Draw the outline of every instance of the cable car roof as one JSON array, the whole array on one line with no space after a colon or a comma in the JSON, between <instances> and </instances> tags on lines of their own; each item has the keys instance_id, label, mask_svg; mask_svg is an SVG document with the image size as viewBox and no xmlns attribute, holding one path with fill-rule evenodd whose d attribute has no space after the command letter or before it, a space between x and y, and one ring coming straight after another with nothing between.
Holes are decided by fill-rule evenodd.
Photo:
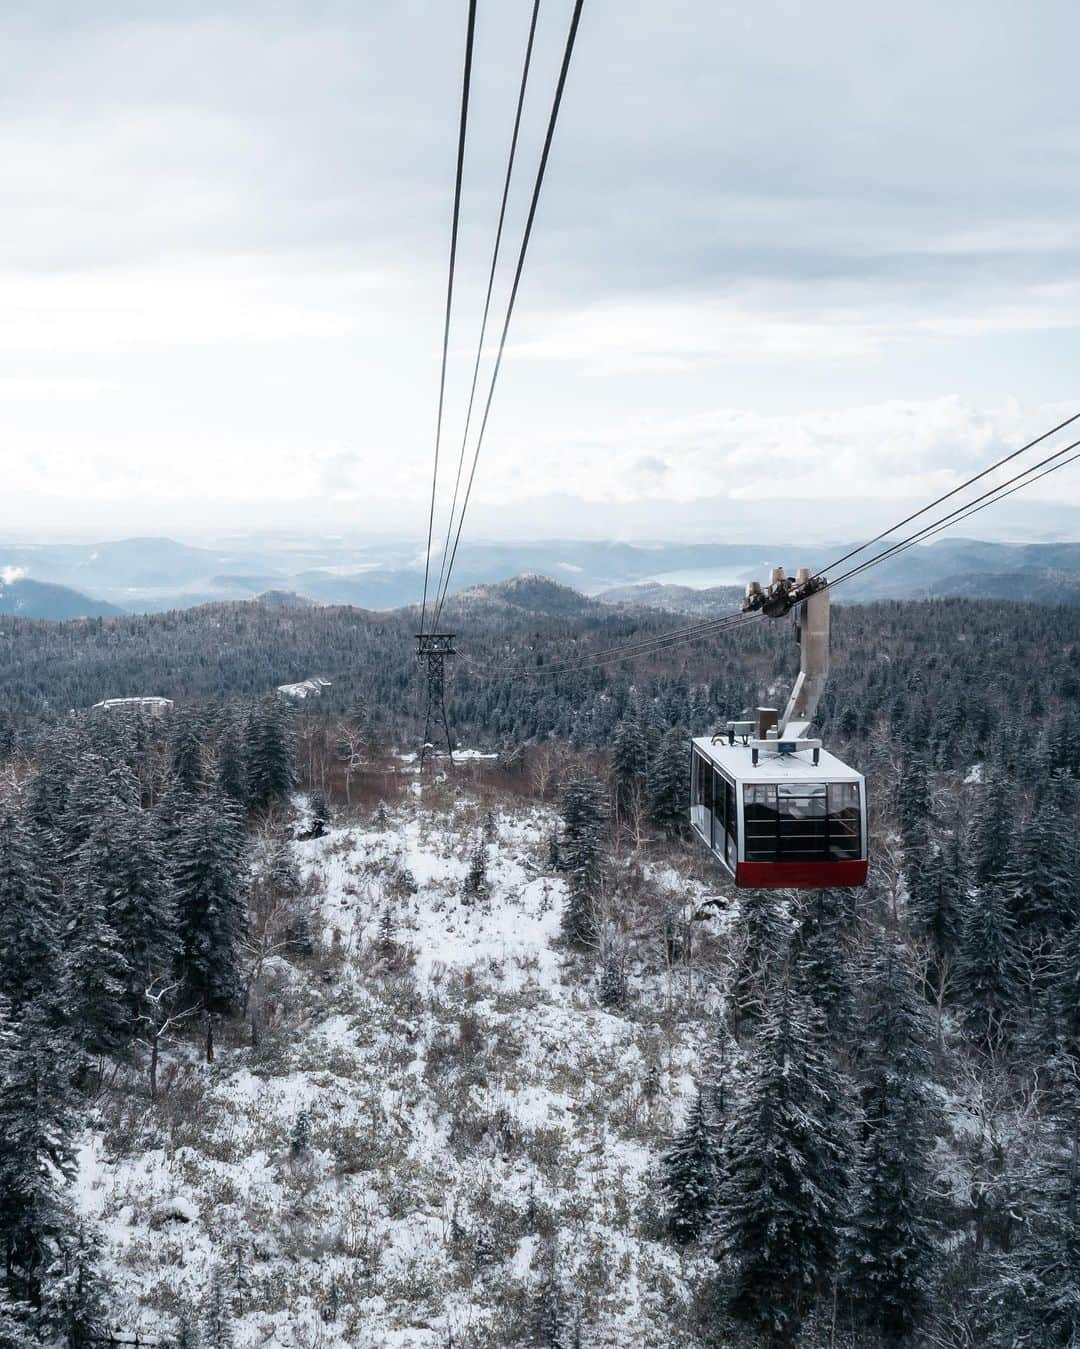
<instances>
[{"instance_id":1,"label":"cable car roof","mask_svg":"<svg viewBox=\"0 0 1080 1349\"><path fill-rule=\"evenodd\" d=\"M815 766L811 750L790 754L760 752L758 765L753 765L751 748L737 741L733 747L724 738L713 743L709 737L699 737L692 740L695 748L737 783L766 783L800 781L809 783L834 782L861 782L864 776L822 748L819 752L819 762Z\"/></svg>"}]
</instances>

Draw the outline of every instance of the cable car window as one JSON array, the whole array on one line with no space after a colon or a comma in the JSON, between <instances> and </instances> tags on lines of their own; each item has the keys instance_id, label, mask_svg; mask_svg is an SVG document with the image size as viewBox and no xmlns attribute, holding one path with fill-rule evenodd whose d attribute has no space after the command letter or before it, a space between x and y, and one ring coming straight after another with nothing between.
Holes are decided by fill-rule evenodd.
<instances>
[{"instance_id":1,"label":"cable car window","mask_svg":"<svg viewBox=\"0 0 1080 1349\"><path fill-rule=\"evenodd\" d=\"M745 854L747 861L809 861L849 859L861 856L861 839L858 784L794 783L746 786L744 790Z\"/></svg>"},{"instance_id":2,"label":"cable car window","mask_svg":"<svg viewBox=\"0 0 1080 1349\"><path fill-rule=\"evenodd\" d=\"M828 787L830 856L837 859L858 859L861 855L860 838L861 829L859 783L830 783Z\"/></svg>"},{"instance_id":3,"label":"cable car window","mask_svg":"<svg viewBox=\"0 0 1080 1349\"><path fill-rule=\"evenodd\" d=\"M723 781L714 767L710 772L710 779L711 827L710 844L714 851L718 851L722 839L724 799L723 790Z\"/></svg>"},{"instance_id":4,"label":"cable car window","mask_svg":"<svg viewBox=\"0 0 1080 1349\"><path fill-rule=\"evenodd\" d=\"M738 823L737 800L734 784L724 779L725 821L726 825L725 838L725 855L729 867L734 870L737 862L738 850Z\"/></svg>"},{"instance_id":5,"label":"cable car window","mask_svg":"<svg viewBox=\"0 0 1080 1349\"><path fill-rule=\"evenodd\" d=\"M693 759L692 788L691 804L692 812L691 818L694 826L706 841L711 841L712 777L711 767L701 755L695 752Z\"/></svg>"},{"instance_id":6,"label":"cable car window","mask_svg":"<svg viewBox=\"0 0 1080 1349\"><path fill-rule=\"evenodd\" d=\"M775 785L767 786L744 786L745 858L749 861L767 861L776 859L778 834L777 794Z\"/></svg>"}]
</instances>

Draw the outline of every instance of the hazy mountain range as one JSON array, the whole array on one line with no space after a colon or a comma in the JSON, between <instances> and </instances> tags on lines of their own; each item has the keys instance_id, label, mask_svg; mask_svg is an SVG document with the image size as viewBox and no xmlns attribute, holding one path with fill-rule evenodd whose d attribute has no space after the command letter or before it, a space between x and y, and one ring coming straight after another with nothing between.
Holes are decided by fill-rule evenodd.
<instances>
[{"instance_id":1,"label":"hazy mountain range","mask_svg":"<svg viewBox=\"0 0 1080 1349\"><path fill-rule=\"evenodd\" d=\"M259 599L272 604L349 604L371 609L391 609L420 601L424 586L423 559L413 544L252 535L222 545L196 546L164 538L139 538L93 544L0 544L0 613L52 619L186 608L209 602ZM750 578L764 578L772 565L822 567L849 549L844 543L805 552L793 545L595 543L586 540L464 545L455 566L452 589L464 603L475 589L516 576L544 576L608 603L630 603L704 616L730 611ZM1080 604L1080 542L1013 544L946 538L910 549L845 584L837 598L848 601L952 595ZM874 556L884 545L876 545L849 564ZM429 576L429 596L436 592L438 567Z\"/></svg>"}]
</instances>

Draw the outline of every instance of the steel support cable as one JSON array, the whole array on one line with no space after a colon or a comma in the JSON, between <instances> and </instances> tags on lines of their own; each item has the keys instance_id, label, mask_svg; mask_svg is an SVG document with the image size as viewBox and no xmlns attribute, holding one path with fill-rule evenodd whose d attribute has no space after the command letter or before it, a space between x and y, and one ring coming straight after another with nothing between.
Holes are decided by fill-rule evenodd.
<instances>
[{"instance_id":1,"label":"steel support cable","mask_svg":"<svg viewBox=\"0 0 1080 1349\"><path fill-rule=\"evenodd\" d=\"M523 270L566 82L584 0L575 0L561 65L516 266L481 422L449 562L446 571L442 597L437 604L435 620L437 624L447 594L488 422L495 390Z\"/></svg>"},{"instance_id":2,"label":"steel support cable","mask_svg":"<svg viewBox=\"0 0 1080 1349\"><path fill-rule=\"evenodd\" d=\"M512 133L482 317L470 389L445 543L443 549L439 578L435 592L437 597L442 591L458 502L478 382L478 378L484 345L512 178L541 0L534 0ZM436 624L443 608L440 602L436 618Z\"/></svg>"},{"instance_id":3,"label":"steel support cable","mask_svg":"<svg viewBox=\"0 0 1080 1349\"><path fill-rule=\"evenodd\" d=\"M460 211L474 41L477 0L468 0L468 10L454 197L439 390L431 500L425 560L424 585L420 629L422 635L425 627L435 507L436 503L449 341Z\"/></svg>"},{"instance_id":4,"label":"steel support cable","mask_svg":"<svg viewBox=\"0 0 1080 1349\"><path fill-rule=\"evenodd\" d=\"M878 542L885 539L896 530L905 526L1016 458L1076 421L1080 419L1080 411L1016 450L1011 452L955 488L883 531L878 535L844 554L816 572L815 577L823 576Z\"/></svg>"},{"instance_id":5,"label":"steel support cable","mask_svg":"<svg viewBox=\"0 0 1080 1349\"><path fill-rule=\"evenodd\" d=\"M937 534L971 516L1028 487L1034 482L1080 460L1080 439L1065 447L1062 454L1070 450L1078 450L1067 458L1044 468L1042 472L1034 473L1038 465L1018 476L1028 480L1018 482L1014 477L994 490L987 500L980 498L959 509L961 513L956 513L927 527L917 535L896 545L889 555L895 556L927 538ZM873 560L842 575L835 580L828 583L827 588L831 589L867 569L873 564Z\"/></svg>"},{"instance_id":6,"label":"steel support cable","mask_svg":"<svg viewBox=\"0 0 1080 1349\"><path fill-rule=\"evenodd\" d=\"M1036 480L1031 475L1080 446L1080 439L1065 446L1033 465L980 495L964 503L945 516L931 522L910 536L896 542L882 552L852 568L829 582L829 586L834 586L857 575L886 560L916 543L962 518L974 507L980 503L993 504L991 498L1018 483L1020 487L1030 485L1022 479Z\"/></svg>"},{"instance_id":7,"label":"steel support cable","mask_svg":"<svg viewBox=\"0 0 1080 1349\"><path fill-rule=\"evenodd\" d=\"M685 635L691 637L700 632L711 631L719 624L741 617L744 611L740 610L714 619L703 620L682 628L666 629L647 636L642 636L620 644L591 653L590 658L600 655L615 655L661 639L666 640L672 637ZM465 662L478 667L478 662L472 661L462 653L458 653ZM485 668L517 669L521 667L508 665L500 667L485 666Z\"/></svg>"},{"instance_id":8,"label":"steel support cable","mask_svg":"<svg viewBox=\"0 0 1080 1349\"><path fill-rule=\"evenodd\" d=\"M708 625L708 630L696 630L677 636L662 634L648 642L633 648L616 649L612 654L596 653L575 663L524 668L520 666L479 666L482 674L488 677L504 674L511 679L524 678L531 679L550 676L569 675L656 653L684 643L713 636L756 620L762 616L758 611L727 616Z\"/></svg>"},{"instance_id":9,"label":"steel support cable","mask_svg":"<svg viewBox=\"0 0 1080 1349\"><path fill-rule=\"evenodd\" d=\"M587 661L579 665L558 668L540 667L530 670L521 670L510 679L533 679L545 677L549 674L556 676L577 674L658 654L678 646L710 637L719 636L756 621L762 617L759 611L734 616L733 620L711 632L701 632L659 642L649 647L593 661Z\"/></svg>"},{"instance_id":10,"label":"steel support cable","mask_svg":"<svg viewBox=\"0 0 1080 1349\"><path fill-rule=\"evenodd\" d=\"M685 628L666 629L614 646L597 650L582 656L582 659L594 659L601 656L617 657L625 653L682 635L693 636L701 632L714 630L717 626L743 616L741 611L715 619L703 621ZM462 654L462 659L467 663L479 668L508 671L517 671L521 669L520 665L487 666L471 660ZM577 660L563 663L566 668L577 665Z\"/></svg>"}]
</instances>

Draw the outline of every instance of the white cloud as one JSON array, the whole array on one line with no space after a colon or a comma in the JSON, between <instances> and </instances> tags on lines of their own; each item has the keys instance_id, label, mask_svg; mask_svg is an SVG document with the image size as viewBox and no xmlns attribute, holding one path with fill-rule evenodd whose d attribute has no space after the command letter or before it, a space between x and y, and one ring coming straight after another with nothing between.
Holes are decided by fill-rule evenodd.
<instances>
[{"instance_id":1,"label":"white cloud","mask_svg":"<svg viewBox=\"0 0 1080 1349\"><path fill-rule=\"evenodd\" d=\"M10 565L6 565L0 568L0 582L7 586L27 577L27 568Z\"/></svg>"}]
</instances>

